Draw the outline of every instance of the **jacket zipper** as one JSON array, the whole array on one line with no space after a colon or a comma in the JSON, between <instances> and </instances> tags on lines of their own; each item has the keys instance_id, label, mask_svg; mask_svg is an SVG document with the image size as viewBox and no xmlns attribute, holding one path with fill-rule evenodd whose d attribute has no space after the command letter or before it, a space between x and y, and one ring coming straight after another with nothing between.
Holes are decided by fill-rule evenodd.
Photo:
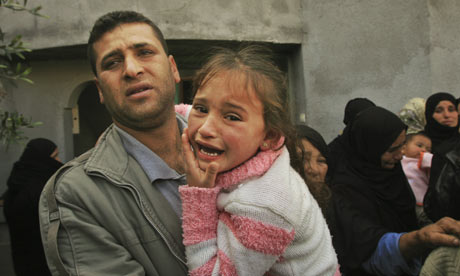
<instances>
[{"instance_id":1,"label":"jacket zipper","mask_svg":"<svg viewBox=\"0 0 460 276\"><path fill-rule=\"evenodd\" d=\"M122 183L114 180L106 175L100 172L88 172L88 175L93 175L93 176L105 178L110 181L124 189L126 189L130 191L133 195L133 196L137 196L139 203L142 206L139 206L141 210L143 215L154 229L157 231L166 244L171 253L183 264L186 265L186 264L174 251L162 232L161 232L151 219L150 217L145 210L145 209L142 203L142 198L139 193L137 189L131 184L126 183Z\"/></svg>"}]
</instances>

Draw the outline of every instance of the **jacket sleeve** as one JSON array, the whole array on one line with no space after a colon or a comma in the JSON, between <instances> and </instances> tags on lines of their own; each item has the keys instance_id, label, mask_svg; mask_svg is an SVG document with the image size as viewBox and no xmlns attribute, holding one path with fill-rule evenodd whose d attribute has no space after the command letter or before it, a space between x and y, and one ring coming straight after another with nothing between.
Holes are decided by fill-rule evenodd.
<instances>
[{"instance_id":1,"label":"jacket sleeve","mask_svg":"<svg viewBox=\"0 0 460 276\"><path fill-rule=\"evenodd\" d=\"M77 180L70 185L69 181L64 178L58 180L60 188L57 193L54 189L54 176L48 182L41 196L39 210L41 234L49 268L53 275L145 275L143 267L132 258L126 247L121 245L108 230L102 227L88 210L88 206L84 206L78 198L79 194L73 187L81 187ZM53 213L50 204L50 197L54 197L58 207L57 215ZM53 224L57 221L59 222L56 235L52 233ZM53 255L53 247L58 251Z\"/></svg>"},{"instance_id":2,"label":"jacket sleeve","mask_svg":"<svg viewBox=\"0 0 460 276\"><path fill-rule=\"evenodd\" d=\"M262 275L269 270L280 257L293 239L295 234L292 226L280 216L264 208L246 204L229 204L222 210L218 210L217 203L219 188L203 188L183 186L180 190L182 200L184 243L186 247L187 263L191 275L209 275L217 273L224 275ZM270 224L263 221L270 221Z\"/></svg>"}]
</instances>

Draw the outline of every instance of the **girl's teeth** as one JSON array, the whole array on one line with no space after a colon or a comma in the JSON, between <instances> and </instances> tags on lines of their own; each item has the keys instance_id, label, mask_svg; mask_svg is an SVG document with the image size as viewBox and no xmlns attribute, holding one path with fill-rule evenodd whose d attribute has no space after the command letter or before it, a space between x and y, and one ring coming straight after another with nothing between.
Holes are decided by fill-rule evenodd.
<instances>
[{"instance_id":1,"label":"girl's teeth","mask_svg":"<svg viewBox=\"0 0 460 276\"><path fill-rule=\"evenodd\" d=\"M202 151L200 152L209 156L214 156L212 157L219 155L217 153L213 153L207 152L203 149L199 150Z\"/></svg>"}]
</instances>

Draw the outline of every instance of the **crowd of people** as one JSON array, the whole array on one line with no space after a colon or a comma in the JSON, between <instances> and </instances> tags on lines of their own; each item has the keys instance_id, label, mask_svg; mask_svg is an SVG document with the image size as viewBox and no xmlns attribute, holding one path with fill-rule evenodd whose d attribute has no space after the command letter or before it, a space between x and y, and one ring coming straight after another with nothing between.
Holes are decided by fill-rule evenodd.
<instances>
[{"instance_id":1,"label":"crowd of people","mask_svg":"<svg viewBox=\"0 0 460 276\"><path fill-rule=\"evenodd\" d=\"M193 79L193 105L174 105L175 86L180 80L179 71L159 28L142 14L130 11L117 11L103 15L94 24L88 43L88 55L100 98L113 118L113 123L101 136L93 149L65 164L59 162L57 147L50 140L38 139L30 141L19 161L15 164L8 183L5 211L12 239L13 258L17 275L186 275L459 275L460 218L457 198L460 185L456 173L460 152L458 101L451 93L435 93L426 99L414 97L396 115L366 98L351 99L345 107L344 130L328 145L319 132L310 126L293 124L290 117L287 81L266 48L254 45L235 49L216 49Z\"/></svg>"}]
</instances>

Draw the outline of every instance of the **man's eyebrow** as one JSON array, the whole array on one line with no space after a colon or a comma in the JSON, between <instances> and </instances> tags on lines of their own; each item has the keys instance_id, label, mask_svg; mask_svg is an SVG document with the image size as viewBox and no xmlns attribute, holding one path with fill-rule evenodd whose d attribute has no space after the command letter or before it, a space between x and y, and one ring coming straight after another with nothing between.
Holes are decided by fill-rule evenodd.
<instances>
[{"instance_id":1,"label":"man's eyebrow","mask_svg":"<svg viewBox=\"0 0 460 276\"><path fill-rule=\"evenodd\" d=\"M131 48L138 49L138 48L142 48L150 44L144 42L142 43L138 43L134 44Z\"/></svg>"}]
</instances>

